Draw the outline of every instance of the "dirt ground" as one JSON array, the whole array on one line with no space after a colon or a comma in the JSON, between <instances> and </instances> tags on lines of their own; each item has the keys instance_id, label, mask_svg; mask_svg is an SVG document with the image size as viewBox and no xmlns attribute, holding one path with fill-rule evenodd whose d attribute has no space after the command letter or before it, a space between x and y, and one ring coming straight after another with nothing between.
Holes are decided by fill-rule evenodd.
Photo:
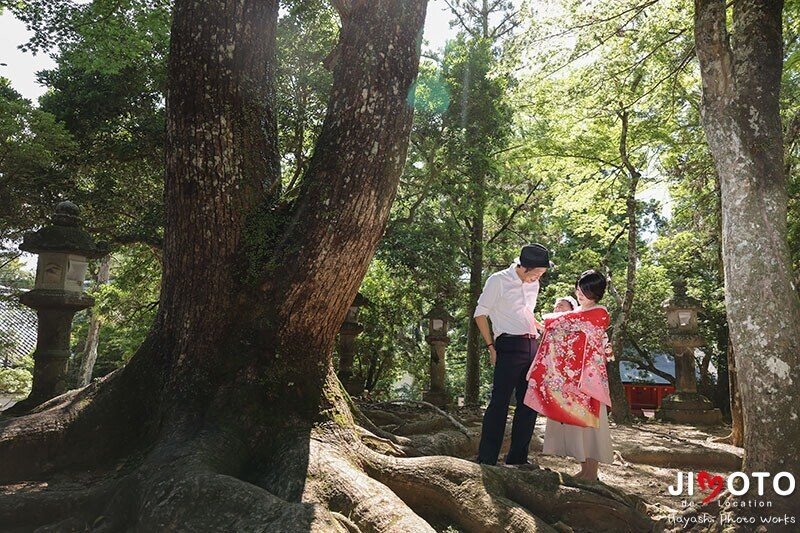
<instances>
[{"instance_id":1,"label":"dirt ground","mask_svg":"<svg viewBox=\"0 0 800 533\"><path fill-rule=\"evenodd\" d=\"M601 464L599 474L600 481L639 497L646 503L648 514L654 519L667 519L665 525L669 525L671 516L674 525L675 516L691 508L713 512L714 506L718 506L718 497L706 504L701 503L710 492L694 486L694 495L673 496L668 491L668 487L676 485L678 473L682 473L685 485L687 472L693 472L692 478L697 480L697 473L704 470L713 475L720 474L724 476L740 469L743 449L711 440L716 437L724 437L730 433L730 425L698 427L661 422L648 418L629 426L619 426L611 422L610 429L615 452L614 464ZM541 467L565 474L576 474L580 469L579 463L573 458L545 455L540 452L547 418L541 416L537 421L530 459ZM479 434L480 428L480 416L463 413L460 417L469 428ZM507 426L507 438L511 423L510 416ZM504 443L504 452L508 445L508 437Z\"/></svg>"},{"instance_id":2,"label":"dirt ground","mask_svg":"<svg viewBox=\"0 0 800 533\"><path fill-rule=\"evenodd\" d=\"M656 422L648 422L629 427L611 425L611 432L615 450L615 459L612 465L601 464L599 476L601 481L638 496L648 503L648 514L656 519L684 511L689 503L699 506L708 493L695 486L695 496L674 496L668 493L668 487L676 484L678 473L694 472L693 478L701 469L713 474L726 474L738 470L741 457L741 449L728 445L710 442L713 437L726 436L730 431L729 427L721 426L706 428ZM571 458L537 454L535 458L541 467L570 474L577 473L580 469L579 463ZM536 436L543 439L545 419L536 426ZM652 456L634 452L652 449ZM664 452L659 461L658 448L662 448ZM730 459L734 464L724 465ZM716 505L713 501L706 505Z\"/></svg>"}]
</instances>

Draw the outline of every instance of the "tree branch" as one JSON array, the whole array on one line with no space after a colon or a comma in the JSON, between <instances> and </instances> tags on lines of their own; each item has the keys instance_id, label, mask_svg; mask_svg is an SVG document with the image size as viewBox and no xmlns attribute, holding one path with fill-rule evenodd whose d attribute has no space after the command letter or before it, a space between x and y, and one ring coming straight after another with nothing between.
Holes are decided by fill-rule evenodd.
<instances>
[{"instance_id":1,"label":"tree branch","mask_svg":"<svg viewBox=\"0 0 800 533\"><path fill-rule=\"evenodd\" d=\"M475 32L468 24L461 13L457 8L457 6L453 4L452 0L444 0L448 7L451 11L456 17L463 30L469 34L472 38L477 39L481 36Z\"/></svg>"},{"instance_id":2,"label":"tree branch","mask_svg":"<svg viewBox=\"0 0 800 533\"><path fill-rule=\"evenodd\" d=\"M726 25L726 6L724 0L695 0L695 11L694 20L696 48L702 74L702 80L704 100L715 107L726 104L732 96L733 74L733 54L729 42L729 36Z\"/></svg>"},{"instance_id":3,"label":"tree branch","mask_svg":"<svg viewBox=\"0 0 800 533\"><path fill-rule=\"evenodd\" d=\"M532 43L543 41L563 36L594 25L612 21L623 16L632 11L637 11L637 15L649 7L657 3L659 0L650 0L642 4L633 6L608 17L597 19L595 19L569 27L559 32L547 35L543 37L529 41Z\"/></svg>"},{"instance_id":4,"label":"tree branch","mask_svg":"<svg viewBox=\"0 0 800 533\"><path fill-rule=\"evenodd\" d=\"M521 209L527 204L531 197L538 187L543 181L543 177L533 185L523 201L514 208L503 225L497 230L487 242L486 244L490 244L496 240L509 226Z\"/></svg>"},{"instance_id":5,"label":"tree branch","mask_svg":"<svg viewBox=\"0 0 800 533\"><path fill-rule=\"evenodd\" d=\"M624 359L635 364L640 368L648 371L661 377L674 385L675 381L675 377L666 372L662 371L655 366L650 357L638 344L627 331L625 336L637 352L641 358L641 360Z\"/></svg>"}]
</instances>

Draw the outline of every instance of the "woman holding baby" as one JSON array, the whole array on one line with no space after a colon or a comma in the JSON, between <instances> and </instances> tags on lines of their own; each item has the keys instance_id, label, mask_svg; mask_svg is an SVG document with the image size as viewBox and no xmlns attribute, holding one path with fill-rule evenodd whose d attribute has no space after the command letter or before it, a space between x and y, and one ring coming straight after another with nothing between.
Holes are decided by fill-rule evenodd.
<instances>
[{"instance_id":1,"label":"woman holding baby","mask_svg":"<svg viewBox=\"0 0 800 533\"><path fill-rule=\"evenodd\" d=\"M543 450L545 454L572 456L581 462L581 470L575 477L597 481L599 462L610 463L614 460L608 422L607 409L611 404L605 363L608 355L608 340L605 331L611 321L608 312L599 302L605 293L607 282L605 276L593 270L583 272L577 281L575 291L577 302L569 297L557 300L555 312L543 316L545 328L538 351L527 375L529 385L523 403L547 417Z\"/></svg>"}]
</instances>

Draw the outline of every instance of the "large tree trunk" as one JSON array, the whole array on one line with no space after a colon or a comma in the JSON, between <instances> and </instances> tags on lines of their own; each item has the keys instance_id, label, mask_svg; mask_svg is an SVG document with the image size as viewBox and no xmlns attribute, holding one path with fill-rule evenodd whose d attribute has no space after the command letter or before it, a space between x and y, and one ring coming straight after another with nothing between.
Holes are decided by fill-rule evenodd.
<instances>
[{"instance_id":1,"label":"large tree trunk","mask_svg":"<svg viewBox=\"0 0 800 533\"><path fill-rule=\"evenodd\" d=\"M23 531L47 524L54 530L155 531L433 531L427 519L469 530L547 531L556 521L577 527L593 522L608 530L647 531L653 525L627 496L600 485L584 485L550 472L509 472L450 458L395 459L406 454L404 440L375 428L352 404L331 369L331 349L347 308L353 300L384 227L404 163L426 0L338 0L342 28L328 113L296 203L276 206L274 181L279 179L272 91L278 0L176 1L170 51L167 111L166 217L162 301L150 336L125 369L46 403L36 413L0 424L0 482L47 479L47 491L38 487L0 491L0 524ZM52 474L68 468L85 472L60 483Z\"/></svg>"},{"instance_id":2,"label":"large tree trunk","mask_svg":"<svg viewBox=\"0 0 800 533\"><path fill-rule=\"evenodd\" d=\"M800 472L800 448L786 444L800 441L800 411L793 369L800 365L800 301L794 288L787 238L787 184L784 170L781 121L779 111L779 94L782 69L782 2L736 1L733 7L733 41L726 28L726 3L722 0L695 0L695 36L703 83L702 119L707 138L721 180L723 253L724 257L727 316L733 345L744 419L744 471ZM785 498L766 491L775 505L770 514L800 509L800 490Z\"/></svg>"}]
</instances>

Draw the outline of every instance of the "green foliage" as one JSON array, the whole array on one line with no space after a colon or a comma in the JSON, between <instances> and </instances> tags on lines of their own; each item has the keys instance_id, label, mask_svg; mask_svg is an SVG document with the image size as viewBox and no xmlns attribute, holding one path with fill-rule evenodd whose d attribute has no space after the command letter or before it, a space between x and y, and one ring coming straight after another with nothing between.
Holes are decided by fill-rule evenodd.
<instances>
[{"instance_id":1,"label":"green foliage","mask_svg":"<svg viewBox=\"0 0 800 533\"><path fill-rule=\"evenodd\" d=\"M668 353L672 350L668 341L667 326L662 303L672 296L672 278L667 268L661 265L652 263L648 257L642 260L642 265L637 274L637 299L632 311L631 321L628 330L628 337L625 342L633 359L643 357L639 350L644 351L645 357L651 354Z\"/></svg>"},{"instance_id":2,"label":"green foliage","mask_svg":"<svg viewBox=\"0 0 800 533\"><path fill-rule=\"evenodd\" d=\"M89 2L66 0L27 0L29 1L8 3L8 9L34 33L22 49L38 52L48 52L55 48L74 50L74 60L83 70L111 74L118 73L146 56L166 57L172 4L169 0L96 0Z\"/></svg>"},{"instance_id":3,"label":"green foliage","mask_svg":"<svg viewBox=\"0 0 800 533\"><path fill-rule=\"evenodd\" d=\"M386 397L393 392L392 384L408 372L414 379L413 390L420 391L427 385L427 346L421 324L427 301L424 293L418 290L413 277L408 275L397 275L389 265L379 258L371 263L362 285L361 292L371 303L360 311L359 320L364 326L364 333L356 338L356 356L354 362L354 373L371 392L373 398Z\"/></svg>"},{"instance_id":4,"label":"green foliage","mask_svg":"<svg viewBox=\"0 0 800 533\"><path fill-rule=\"evenodd\" d=\"M32 382L33 359L30 355L22 358L18 365L14 367L0 367L0 394L13 396L19 399L26 397L29 394ZM0 346L0 353L2 350L2 346Z\"/></svg>"},{"instance_id":5,"label":"green foliage","mask_svg":"<svg viewBox=\"0 0 800 533\"><path fill-rule=\"evenodd\" d=\"M100 337L98 347L98 358L95 365L93 375L102 376L119 367L129 360L143 342L154 319L159 300L161 264L159 256L143 245L134 245L114 254L111 264L111 280L107 285L95 285L89 292L97 301L91 311L101 319ZM79 368L83 352L90 315L86 313L79 313L73 323L73 352L76 358L69 364L73 370Z\"/></svg>"},{"instance_id":6,"label":"green foliage","mask_svg":"<svg viewBox=\"0 0 800 533\"><path fill-rule=\"evenodd\" d=\"M4 251L0 253L0 286L16 289L29 288L33 287L34 277L33 273L24 268L22 263L19 257L19 253L11 251L7 252Z\"/></svg>"},{"instance_id":7,"label":"green foliage","mask_svg":"<svg viewBox=\"0 0 800 533\"><path fill-rule=\"evenodd\" d=\"M243 260L239 266L241 270L240 274L250 283L260 283L276 265L277 258L273 252L280 243L285 229L290 221L287 210L264 203L257 206L248 214L242 238L242 250Z\"/></svg>"},{"instance_id":8,"label":"green foliage","mask_svg":"<svg viewBox=\"0 0 800 533\"><path fill-rule=\"evenodd\" d=\"M278 45L277 98L279 148L282 155L282 170L285 194L290 197L294 195L306 169L319 131L324 118L332 80L331 73L324 67L324 61L336 44L338 37L338 17L329 2L318 0L305 0L301 2L286 2L279 21L277 40Z\"/></svg>"},{"instance_id":9,"label":"green foliage","mask_svg":"<svg viewBox=\"0 0 800 533\"><path fill-rule=\"evenodd\" d=\"M45 110L38 109L11 88L9 80L0 77L0 178L0 197L4 199L0 205L0 240L18 237L22 230L31 228L40 223L50 214L68 180L68 176L63 167L63 160L75 152L76 146L72 136L54 116ZM50 207L46 210L40 207L47 202Z\"/></svg>"},{"instance_id":10,"label":"green foliage","mask_svg":"<svg viewBox=\"0 0 800 533\"><path fill-rule=\"evenodd\" d=\"M800 171L798 171L798 160L800 160L800 113L800 64L796 63L800 55L800 1L790 0L785 3L784 12L784 54L785 60L781 91L781 111L784 121L784 140L789 199L788 204L788 221L789 243L796 279L795 285L800 292Z\"/></svg>"},{"instance_id":11,"label":"green foliage","mask_svg":"<svg viewBox=\"0 0 800 533\"><path fill-rule=\"evenodd\" d=\"M638 271L624 357L638 359L669 350L661 304L671 293L671 280L686 277L690 294L703 301L702 333L715 366L724 375L727 341L717 183L699 119L700 80L693 55L692 4L688 0L580 2L565 0L529 3L517 14L509 2L493 2L497 17L480 18L480 1L453 0L459 34L441 52L423 60L415 89L415 114L407 162L387 229L361 289L373 304L361 312L365 332L358 337L355 370L375 395L403 394L417 398L427 385L428 352L422 315L439 299L455 317L448 349L448 386L455 395L463 389L468 325L467 296L475 222L481 219L482 278L509 265L524 242L540 241L553 250L556 267L544 277L537 313L550 312L555 299L572 293L577 275L588 268L609 269L618 295L626 293L626 193L631 183L630 166L642 175L636 197ZM57 66L39 77L49 88L37 108L14 92L6 79L0 83L0 198L0 231L6 240L42 223L60 199L69 198L81 205L86 226L116 244L112 283L93 291L102 325L97 375L126 362L144 338L157 306L160 274L159 252L163 223L164 94L171 4L167 0L35 0L14 4L10 9L35 31L29 48L57 53ZM278 29L278 65L275 84L282 166L282 202L291 204L301 184L326 111L332 77L325 65L338 39L339 18L326 0L283 2ZM800 133L799 2L791 0L785 6L785 65L782 92L789 194L789 231L794 264L800 270ZM268 268L284 222L282 210L267 204L251 214L243 245L243 276L256 280ZM32 282L13 260L0 270L0 284L22 286ZM76 349L80 350L88 316L76 317ZM403 393L393 391L394 383L407 373L415 380ZM623 115L627 121L625 162L620 149ZM491 368L482 366L484 394L491 380ZM603 302L616 313L617 300L611 291Z\"/></svg>"}]
</instances>

